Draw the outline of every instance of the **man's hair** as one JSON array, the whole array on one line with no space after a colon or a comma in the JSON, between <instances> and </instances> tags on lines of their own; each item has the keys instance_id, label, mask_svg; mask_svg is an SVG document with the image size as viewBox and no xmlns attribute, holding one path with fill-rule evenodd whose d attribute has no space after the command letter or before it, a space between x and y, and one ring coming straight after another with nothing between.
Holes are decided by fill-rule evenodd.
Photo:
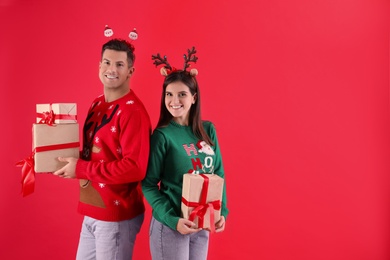
<instances>
[{"instance_id":1,"label":"man's hair","mask_svg":"<svg viewBox=\"0 0 390 260\"><path fill-rule=\"evenodd\" d=\"M101 57L102 56L103 56L104 51L108 49L110 50L121 51L125 51L127 54L127 58L129 66L130 67L132 67L134 64L135 60L135 56L134 51L135 49L133 45L129 42L125 40L121 39L112 39L104 44L102 47Z\"/></svg>"}]
</instances>

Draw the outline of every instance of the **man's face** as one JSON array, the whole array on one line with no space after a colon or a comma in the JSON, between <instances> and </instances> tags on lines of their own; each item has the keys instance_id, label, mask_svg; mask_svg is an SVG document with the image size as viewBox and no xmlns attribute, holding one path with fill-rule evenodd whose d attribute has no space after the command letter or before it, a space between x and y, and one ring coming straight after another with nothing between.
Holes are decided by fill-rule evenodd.
<instances>
[{"instance_id":1,"label":"man's face","mask_svg":"<svg viewBox=\"0 0 390 260\"><path fill-rule=\"evenodd\" d=\"M102 59L99 66L99 75L100 79L104 86L108 89L128 88L128 80L131 76L135 68L129 66L127 58L127 53L123 51L117 51L108 49L103 52Z\"/></svg>"}]
</instances>

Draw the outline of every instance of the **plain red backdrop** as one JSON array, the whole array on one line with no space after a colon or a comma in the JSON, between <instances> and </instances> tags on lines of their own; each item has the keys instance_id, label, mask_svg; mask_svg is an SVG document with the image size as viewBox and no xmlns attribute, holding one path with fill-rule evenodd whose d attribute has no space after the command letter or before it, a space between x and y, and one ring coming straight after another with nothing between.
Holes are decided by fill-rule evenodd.
<instances>
[{"instance_id":1,"label":"plain red backdrop","mask_svg":"<svg viewBox=\"0 0 390 260\"><path fill-rule=\"evenodd\" d=\"M76 211L78 196L77 180L63 180L50 175L37 175L35 193L23 199L20 193L20 170L14 164L31 152L31 125L35 119L35 103L74 102L78 104L80 123L84 121L87 109L93 98L103 91L97 75L101 46L107 39L102 35L106 23L114 29L114 36L125 38L135 26L140 38L135 42L137 59L132 87L143 100L150 114L154 126L157 122L162 79L151 60L151 55L159 52L167 55L174 66L182 66L182 55L192 46L197 46L199 59L196 65L203 99L203 117L216 123L225 165L229 211L225 233L211 235L209 259L320 260L386 260L390 258L389 169L390 142L389 101L389 0L341 0L333 1L307 0L285 1L281 0L145 1L88 1L0 0L0 17L1 25L0 56L2 131L0 209L0 259L74 259L82 218ZM150 211L148 206L145 222L137 241L134 259L149 259L148 234Z\"/></svg>"}]
</instances>

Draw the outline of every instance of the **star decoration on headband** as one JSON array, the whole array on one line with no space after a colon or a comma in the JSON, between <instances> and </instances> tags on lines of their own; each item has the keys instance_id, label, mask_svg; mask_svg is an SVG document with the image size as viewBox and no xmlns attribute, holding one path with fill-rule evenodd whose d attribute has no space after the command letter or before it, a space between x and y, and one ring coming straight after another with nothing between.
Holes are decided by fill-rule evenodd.
<instances>
[{"instance_id":1,"label":"star decoration on headband","mask_svg":"<svg viewBox=\"0 0 390 260\"><path fill-rule=\"evenodd\" d=\"M177 71L177 69L176 68L171 66L168 61L166 56L165 54L163 58L158 52L156 55L152 55L152 60L154 61L153 63L156 67L160 65L164 65L160 70L161 75L166 76L167 76L171 73ZM191 47L193 48L187 50L187 54L183 54L184 60L184 66L182 71L185 71L191 66L190 62L196 63L198 59L198 57L194 55L197 53L195 47ZM193 76L199 75L197 69L194 68L189 71L189 73Z\"/></svg>"},{"instance_id":2,"label":"star decoration on headband","mask_svg":"<svg viewBox=\"0 0 390 260\"><path fill-rule=\"evenodd\" d=\"M105 26L104 35L106 37L112 37L114 33L112 29L113 28L111 28L107 25ZM128 37L133 41L138 39L138 34L136 28L135 28L129 33Z\"/></svg>"}]
</instances>

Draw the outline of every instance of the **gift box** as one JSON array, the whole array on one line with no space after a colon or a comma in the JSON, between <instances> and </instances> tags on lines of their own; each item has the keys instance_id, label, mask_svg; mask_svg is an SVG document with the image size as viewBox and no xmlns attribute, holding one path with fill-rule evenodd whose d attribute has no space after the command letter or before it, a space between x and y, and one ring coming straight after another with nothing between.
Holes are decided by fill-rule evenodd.
<instances>
[{"instance_id":1,"label":"gift box","mask_svg":"<svg viewBox=\"0 0 390 260\"><path fill-rule=\"evenodd\" d=\"M34 162L34 169L36 173L49 172L53 172L61 168L67 164L66 162L59 162L57 157L72 157L79 158L80 143L79 140L79 123L73 123L71 124L57 124L53 125L41 124L33 124L33 140Z\"/></svg>"},{"instance_id":2,"label":"gift box","mask_svg":"<svg viewBox=\"0 0 390 260\"><path fill-rule=\"evenodd\" d=\"M182 199L181 208L182 217L190 220L194 222L196 226L207 230L214 231L216 222L219 221L221 214L221 207L224 179L215 174L195 174L187 173L183 175Z\"/></svg>"},{"instance_id":3,"label":"gift box","mask_svg":"<svg viewBox=\"0 0 390 260\"><path fill-rule=\"evenodd\" d=\"M77 123L77 103L52 103L50 104L37 104L36 107L37 118L36 119L36 123L43 123L51 125L52 124Z\"/></svg>"}]
</instances>

